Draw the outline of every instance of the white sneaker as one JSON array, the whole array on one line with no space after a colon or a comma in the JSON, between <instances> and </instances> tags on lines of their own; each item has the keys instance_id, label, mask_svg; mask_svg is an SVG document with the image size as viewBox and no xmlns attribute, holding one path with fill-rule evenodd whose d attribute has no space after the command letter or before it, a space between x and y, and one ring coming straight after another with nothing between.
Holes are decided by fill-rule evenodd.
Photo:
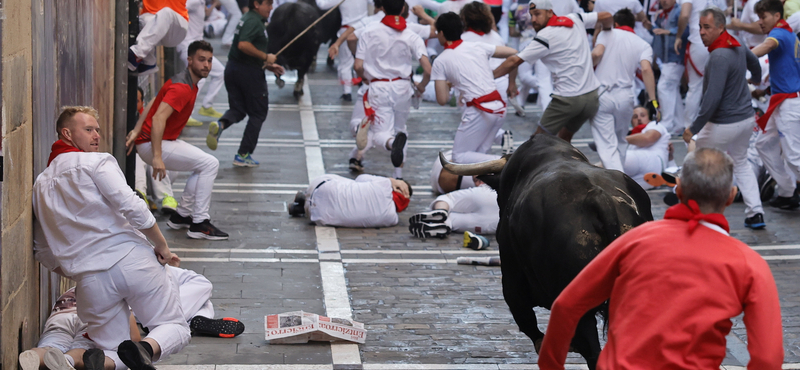
<instances>
[{"instance_id":1,"label":"white sneaker","mask_svg":"<svg viewBox=\"0 0 800 370\"><path fill-rule=\"evenodd\" d=\"M361 122L358 127L356 135L356 144L359 151L364 150L368 143L368 135L370 127L370 122L369 117L365 117Z\"/></svg>"},{"instance_id":2,"label":"white sneaker","mask_svg":"<svg viewBox=\"0 0 800 370\"><path fill-rule=\"evenodd\" d=\"M66 359L65 354L58 350L54 348L48 348L48 349L44 356L44 362L47 367L51 370L76 370Z\"/></svg>"},{"instance_id":3,"label":"white sneaker","mask_svg":"<svg viewBox=\"0 0 800 370\"><path fill-rule=\"evenodd\" d=\"M19 363L22 369L23 370L38 370L40 363L40 359L37 353L31 350L27 350L19 354Z\"/></svg>"}]
</instances>

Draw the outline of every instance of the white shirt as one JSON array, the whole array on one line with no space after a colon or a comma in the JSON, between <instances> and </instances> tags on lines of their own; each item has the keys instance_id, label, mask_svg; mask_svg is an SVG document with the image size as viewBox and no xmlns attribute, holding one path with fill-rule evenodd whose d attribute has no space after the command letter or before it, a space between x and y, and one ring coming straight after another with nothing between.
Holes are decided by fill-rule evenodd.
<instances>
[{"instance_id":1,"label":"white shirt","mask_svg":"<svg viewBox=\"0 0 800 370\"><path fill-rule=\"evenodd\" d=\"M460 14L461 9L468 3L473 0L448 0L440 5L438 13L443 14L449 12L453 12L457 14Z\"/></svg>"},{"instance_id":2,"label":"white shirt","mask_svg":"<svg viewBox=\"0 0 800 370\"><path fill-rule=\"evenodd\" d=\"M593 12L597 13L605 11L611 13L612 16L618 11L624 8L628 8L635 15L643 11L643 7L641 3L637 0L596 0Z\"/></svg>"},{"instance_id":3,"label":"white shirt","mask_svg":"<svg viewBox=\"0 0 800 370\"><path fill-rule=\"evenodd\" d=\"M358 39L363 32L364 28L372 23L379 22L385 17L385 13L383 11L379 11L371 16L366 17L350 26L355 28L354 34ZM417 34L424 40L430 39L431 25L424 25L417 23L409 23L407 18L406 28Z\"/></svg>"},{"instance_id":4,"label":"white shirt","mask_svg":"<svg viewBox=\"0 0 800 370\"><path fill-rule=\"evenodd\" d=\"M73 152L58 155L46 169L37 177L33 189L33 207L37 222L41 228L35 243L37 258L40 252L53 257L49 260L59 265L46 267L53 268L60 267L69 278L85 272L107 270L128 254L134 247L143 246L150 247L150 244L138 230L152 227L156 221L145 203L129 186L115 158L107 153L85 153Z\"/></svg>"},{"instance_id":5,"label":"white shirt","mask_svg":"<svg viewBox=\"0 0 800 370\"><path fill-rule=\"evenodd\" d=\"M796 12L786 20L788 24L793 30L795 33L800 32L800 12ZM766 39L766 35L761 35L765 37Z\"/></svg>"},{"instance_id":6,"label":"white shirt","mask_svg":"<svg viewBox=\"0 0 800 370\"><path fill-rule=\"evenodd\" d=\"M309 208L310 220L320 225L326 225L348 227L386 227L395 225L399 221L392 194L393 190L390 179L383 177L364 174L359 176L354 180L335 175L312 192L309 198Z\"/></svg>"},{"instance_id":7,"label":"white shirt","mask_svg":"<svg viewBox=\"0 0 800 370\"><path fill-rule=\"evenodd\" d=\"M727 9L727 4L725 0L685 0L684 3L691 1L692 7L689 23L689 42L696 45L704 46L699 33L699 25L700 13L705 9L711 6L719 7L723 11Z\"/></svg>"},{"instance_id":8,"label":"white shirt","mask_svg":"<svg viewBox=\"0 0 800 370\"><path fill-rule=\"evenodd\" d=\"M422 5L424 8L438 13L442 4L434 0L408 0L407 2L409 9L410 9L417 5ZM415 14L410 10L407 19L407 22L419 24L419 19L416 14Z\"/></svg>"},{"instance_id":9,"label":"white shirt","mask_svg":"<svg viewBox=\"0 0 800 370\"><path fill-rule=\"evenodd\" d=\"M375 22L363 28L358 40L357 51L355 57L364 61L364 75L368 80L381 79L408 78L412 71L412 60L418 60L423 56L427 56L427 51L425 45L420 36L409 28L399 32L385 25L381 22Z\"/></svg>"},{"instance_id":10,"label":"white shirt","mask_svg":"<svg viewBox=\"0 0 800 370\"><path fill-rule=\"evenodd\" d=\"M744 23L755 23L759 21L759 18L757 14L754 10L755 4L761 0L748 0L744 7L742 11L741 20ZM762 43L766 39L767 35L760 35L754 34L744 31L740 31L739 33L744 40L747 47L752 48Z\"/></svg>"},{"instance_id":11,"label":"white shirt","mask_svg":"<svg viewBox=\"0 0 800 370\"><path fill-rule=\"evenodd\" d=\"M517 54L521 59L532 64L540 58L544 65L550 70L553 77L554 95L569 97L582 95L590 92L600 87L594 73L591 54L585 29L594 27L597 21L597 13L576 13L567 15L575 23L573 27L546 27L540 30L532 42L523 50Z\"/></svg>"},{"instance_id":12,"label":"white shirt","mask_svg":"<svg viewBox=\"0 0 800 370\"><path fill-rule=\"evenodd\" d=\"M634 33L618 29L600 32L596 40L596 45L604 45L605 49L601 60L598 64L595 73L601 85L607 88L629 88L633 86L636 72L640 67L640 62L646 60L652 63L653 59L652 47Z\"/></svg>"},{"instance_id":13,"label":"white shirt","mask_svg":"<svg viewBox=\"0 0 800 370\"><path fill-rule=\"evenodd\" d=\"M369 15L368 5L370 0L346 0L338 8L341 13L342 21L342 26L347 26L352 24ZM316 4L321 10L325 11L338 4L340 0L316 0Z\"/></svg>"},{"instance_id":14,"label":"white shirt","mask_svg":"<svg viewBox=\"0 0 800 370\"><path fill-rule=\"evenodd\" d=\"M466 31L461 35L461 39L466 42L479 42L484 43L495 46L505 46L505 43L500 35L496 31L492 30L490 32L485 34L481 36L474 32L470 31ZM498 67L504 62L505 58L491 58L489 62L492 70ZM507 75L500 78L506 77L507 79Z\"/></svg>"},{"instance_id":15,"label":"white shirt","mask_svg":"<svg viewBox=\"0 0 800 370\"><path fill-rule=\"evenodd\" d=\"M492 69L489 64L489 60L496 50L496 46L481 42L473 42L463 41L459 46L453 49L446 49L435 59L431 74L431 81L449 81L460 96L467 101L489 94L496 90L496 87L492 73Z\"/></svg>"},{"instance_id":16,"label":"white shirt","mask_svg":"<svg viewBox=\"0 0 800 370\"><path fill-rule=\"evenodd\" d=\"M651 121L642 131L641 133L646 133L653 130L658 131L661 135L657 142L647 147L640 147L633 145L629 145L628 148L629 155L637 155L629 152L646 152L654 154L662 159L662 166L666 166L668 162L668 147L670 140L670 135L667 129L661 124L655 121Z\"/></svg>"},{"instance_id":17,"label":"white shirt","mask_svg":"<svg viewBox=\"0 0 800 370\"><path fill-rule=\"evenodd\" d=\"M551 2L553 9L554 14L561 16L573 13L579 13L583 11L575 0L556 0Z\"/></svg>"}]
</instances>

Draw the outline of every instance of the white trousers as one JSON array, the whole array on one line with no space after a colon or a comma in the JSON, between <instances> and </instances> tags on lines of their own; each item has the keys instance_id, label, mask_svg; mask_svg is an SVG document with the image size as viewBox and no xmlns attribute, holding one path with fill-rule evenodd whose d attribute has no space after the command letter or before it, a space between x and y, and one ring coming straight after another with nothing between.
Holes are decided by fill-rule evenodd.
<instances>
[{"instance_id":1,"label":"white trousers","mask_svg":"<svg viewBox=\"0 0 800 370\"><path fill-rule=\"evenodd\" d=\"M209 211L213 186L219 167L219 160L195 146L180 140L162 140L162 160L167 170L191 172L183 192L177 213L183 217L192 217L194 223L199 223L209 218ZM152 165L153 155L151 142L147 142L137 145L137 151L146 164Z\"/></svg>"},{"instance_id":2,"label":"white trousers","mask_svg":"<svg viewBox=\"0 0 800 370\"><path fill-rule=\"evenodd\" d=\"M431 205L431 208L437 202L445 202L449 207L449 217L444 223L454 231L460 232L469 231L481 234L495 234L499 220L499 209L496 192L487 185L484 184L480 186L466 189L458 190L438 196Z\"/></svg>"},{"instance_id":3,"label":"white trousers","mask_svg":"<svg viewBox=\"0 0 800 370\"><path fill-rule=\"evenodd\" d=\"M747 217L763 212L757 180L747 159L747 151L750 137L755 126L755 118L752 117L739 122L726 124L717 124L708 122L697 135L696 148L715 148L728 153L733 160L735 180L743 197L746 207L745 213Z\"/></svg>"},{"instance_id":4,"label":"white trousers","mask_svg":"<svg viewBox=\"0 0 800 370\"><path fill-rule=\"evenodd\" d=\"M86 350L96 348L93 342L82 335L86 333L87 326L78 316L76 310L64 312L56 313L51 314L46 323L37 345L38 348L53 348L57 349L63 353L73 349L82 349Z\"/></svg>"},{"instance_id":5,"label":"white trousers","mask_svg":"<svg viewBox=\"0 0 800 370\"><path fill-rule=\"evenodd\" d=\"M222 45L231 45L234 37L234 33L239 22L242 16L242 13L236 0L220 0L220 2L225 8L228 12L231 18L229 18L222 37Z\"/></svg>"},{"instance_id":6,"label":"white trousers","mask_svg":"<svg viewBox=\"0 0 800 370\"><path fill-rule=\"evenodd\" d=\"M768 171L776 181L778 186L778 196L791 197L796 186L795 179L800 178L800 98L784 100L781 104L773 113L766 127L766 132L761 133L756 143L756 147L761 158ZM787 170L787 166L794 176Z\"/></svg>"},{"instance_id":7,"label":"white trousers","mask_svg":"<svg viewBox=\"0 0 800 370\"><path fill-rule=\"evenodd\" d=\"M497 157L489 154L488 154L499 130L503 124L506 111L499 114L485 112L475 107L466 107L462 115L461 122L456 132L453 147L453 161L459 163L475 163L493 159ZM493 110L499 110L503 108L503 104L498 101L494 101L481 104L486 108Z\"/></svg>"},{"instance_id":8,"label":"white trousers","mask_svg":"<svg viewBox=\"0 0 800 370\"><path fill-rule=\"evenodd\" d=\"M598 154L603 164L603 168L622 171L628 144L625 138L629 130L634 108L632 89L628 88L617 87L603 93L599 98L599 109L597 113L590 121L593 138L596 144Z\"/></svg>"},{"instance_id":9,"label":"white trousers","mask_svg":"<svg viewBox=\"0 0 800 370\"><path fill-rule=\"evenodd\" d=\"M224 73L225 65L215 57L212 57L212 66L208 76L206 78L198 80L198 91L202 90L203 86L208 85L208 88L202 100L202 108L208 108L212 107L215 97L224 85ZM186 40L177 47L181 61L188 65L188 46L193 41Z\"/></svg>"},{"instance_id":10,"label":"white trousers","mask_svg":"<svg viewBox=\"0 0 800 370\"><path fill-rule=\"evenodd\" d=\"M369 130L367 147L361 152L364 153L372 147L385 148L388 141L393 138L397 133L402 132L407 133L406 123L410 113L411 105L412 87L407 79L388 82L377 82L370 84L369 88L368 101L370 105L375 111L375 119ZM405 158L407 150L407 143L403 150ZM356 101L356 105L360 104Z\"/></svg>"},{"instance_id":11,"label":"white trousers","mask_svg":"<svg viewBox=\"0 0 800 370\"><path fill-rule=\"evenodd\" d=\"M709 52L705 46L701 44L696 44L692 43L689 47L690 57L693 63L694 67L688 63L685 67L688 71L688 90L685 101L684 116L684 128L691 126L694 121L698 116L703 92L703 77L696 72L694 66L700 73L704 73L704 68L709 56Z\"/></svg>"},{"instance_id":12,"label":"white trousers","mask_svg":"<svg viewBox=\"0 0 800 370\"><path fill-rule=\"evenodd\" d=\"M188 21L176 12L170 8L166 7L159 10L156 14L148 13L144 13L139 16L140 28L140 32L137 38L136 45L129 47L137 57L143 59L142 63L149 65L156 65L156 59L154 51L156 46L161 45L169 47L176 47L185 39L188 26Z\"/></svg>"},{"instance_id":13,"label":"white trousers","mask_svg":"<svg viewBox=\"0 0 800 370\"><path fill-rule=\"evenodd\" d=\"M625 159L623 172L626 174L639 184L645 190L653 188L653 186L647 183L644 179L644 175L648 173L655 173L660 174L664 169L665 164L660 156L654 153L644 150L628 150Z\"/></svg>"},{"instance_id":14,"label":"white trousers","mask_svg":"<svg viewBox=\"0 0 800 370\"><path fill-rule=\"evenodd\" d=\"M684 109L680 93L680 85L682 76L684 72L684 66L678 63L663 63L661 66L661 74L657 84L658 94L658 99L661 109L661 123L671 133L682 132L685 127L682 123Z\"/></svg>"},{"instance_id":15,"label":"white trousers","mask_svg":"<svg viewBox=\"0 0 800 370\"><path fill-rule=\"evenodd\" d=\"M115 360L117 370L126 368L116 353L116 349L122 341L130 339L129 308L136 312L138 318L150 331L147 337L156 341L162 349L160 359L164 359L185 347L190 342L190 331L179 301L179 292L177 282L164 266L160 265L151 246L135 246L132 251L109 270L82 274L76 277L76 299L78 303L78 314L81 320L87 324L87 333L97 346L105 352L105 356Z\"/></svg>"},{"instance_id":16,"label":"white trousers","mask_svg":"<svg viewBox=\"0 0 800 370\"><path fill-rule=\"evenodd\" d=\"M538 93L538 77L540 76L534 74L534 69L533 65L527 62L524 62L518 66L518 75L520 83L519 94L517 97L519 105L523 107L525 106L530 90L536 88Z\"/></svg>"},{"instance_id":17,"label":"white trousers","mask_svg":"<svg viewBox=\"0 0 800 370\"><path fill-rule=\"evenodd\" d=\"M550 70L545 66L541 60L537 60L534 64L535 75L537 83L538 99L538 103L542 109L543 112L552 100L551 95L553 92L553 85L552 76Z\"/></svg>"},{"instance_id":18,"label":"white trousers","mask_svg":"<svg viewBox=\"0 0 800 370\"><path fill-rule=\"evenodd\" d=\"M352 81L354 77L353 72L354 63L355 59L349 47L344 47L340 48L337 57L336 56L338 62L337 69L338 77L343 88L343 94L351 94L353 83ZM337 37L341 36L346 30L346 28L341 28L337 33Z\"/></svg>"},{"instance_id":19,"label":"white trousers","mask_svg":"<svg viewBox=\"0 0 800 370\"><path fill-rule=\"evenodd\" d=\"M184 314L184 318L188 323L194 316L202 316L208 318L213 319L215 314L213 306L210 300L212 295L213 285L206 277L193 271L176 267L166 266L179 285L180 301Z\"/></svg>"},{"instance_id":20,"label":"white trousers","mask_svg":"<svg viewBox=\"0 0 800 370\"><path fill-rule=\"evenodd\" d=\"M148 183L152 183L152 191L154 198L157 202L161 202L166 196L174 197L172 186L173 179L175 178L176 174L171 171L167 171L167 176L160 181L158 181L152 178L152 167L143 161L139 154L136 154L135 171L135 189L139 190L146 195L148 188Z\"/></svg>"}]
</instances>

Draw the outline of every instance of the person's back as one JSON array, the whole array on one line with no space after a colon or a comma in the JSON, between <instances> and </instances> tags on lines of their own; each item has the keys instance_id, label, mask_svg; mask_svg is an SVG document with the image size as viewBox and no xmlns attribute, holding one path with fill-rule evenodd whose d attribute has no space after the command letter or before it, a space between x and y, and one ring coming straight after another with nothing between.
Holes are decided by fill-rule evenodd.
<instances>
[{"instance_id":1,"label":"person's back","mask_svg":"<svg viewBox=\"0 0 800 370\"><path fill-rule=\"evenodd\" d=\"M598 12L604 11L609 13L614 14L618 11L624 8L630 9L633 14L637 14L643 11L643 6L639 1L635 0L596 0L595 5L593 11Z\"/></svg>"},{"instance_id":2,"label":"person's back","mask_svg":"<svg viewBox=\"0 0 800 370\"><path fill-rule=\"evenodd\" d=\"M606 32L600 32L597 39L597 45L604 45L605 51L601 60L596 66L595 73L601 85L607 88L629 88L633 86L635 73L640 67L640 61L645 60L651 61L653 56L652 49L649 44L636 35L629 27L623 27L626 29L616 28Z\"/></svg>"},{"instance_id":3,"label":"person's back","mask_svg":"<svg viewBox=\"0 0 800 370\"><path fill-rule=\"evenodd\" d=\"M392 184L390 178L368 175L360 175L354 181L337 175L327 175L326 180L310 192L309 215L311 221L326 225L349 227L385 227L397 224L398 218L393 196Z\"/></svg>"},{"instance_id":4,"label":"person's back","mask_svg":"<svg viewBox=\"0 0 800 370\"><path fill-rule=\"evenodd\" d=\"M436 80L443 77L450 82L462 98L468 101L490 94L496 89L489 60L495 52L496 46L481 42L462 42L454 48L446 48L437 58L432 70L432 79Z\"/></svg>"},{"instance_id":5,"label":"person's back","mask_svg":"<svg viewBox=\"0 0 800 370\"><path fill-rule=\"evenodd\" d=\"M377 22L367 25L359 37L357 58L364 60L364 74L369 80L384 79L407 78L412 73L412 61L417 60L425 54L424 44L419 36L410 29L406 28L399 32L381 22Z\"/></svg>"}]
</instances>

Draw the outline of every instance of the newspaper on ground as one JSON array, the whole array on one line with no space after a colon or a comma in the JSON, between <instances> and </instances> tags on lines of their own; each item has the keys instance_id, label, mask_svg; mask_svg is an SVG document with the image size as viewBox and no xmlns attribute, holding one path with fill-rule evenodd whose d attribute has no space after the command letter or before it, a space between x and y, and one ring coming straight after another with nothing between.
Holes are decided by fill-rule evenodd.
<instances>
[{"instance_id":1,"label":"newspaper on ground","mask_svg":"<svg viewBox=\"0 0 800 370\"><path fill-rule=\"evenodd\" d=\"M322 341L329 342L342 340L359 343L365 343L366 333L363 323L356 322L348 319L332 318L302 311L295 311L265 316L265 339L271 344L289 344L306 343L310 341Z\"/></svg>"}]
</instances>

